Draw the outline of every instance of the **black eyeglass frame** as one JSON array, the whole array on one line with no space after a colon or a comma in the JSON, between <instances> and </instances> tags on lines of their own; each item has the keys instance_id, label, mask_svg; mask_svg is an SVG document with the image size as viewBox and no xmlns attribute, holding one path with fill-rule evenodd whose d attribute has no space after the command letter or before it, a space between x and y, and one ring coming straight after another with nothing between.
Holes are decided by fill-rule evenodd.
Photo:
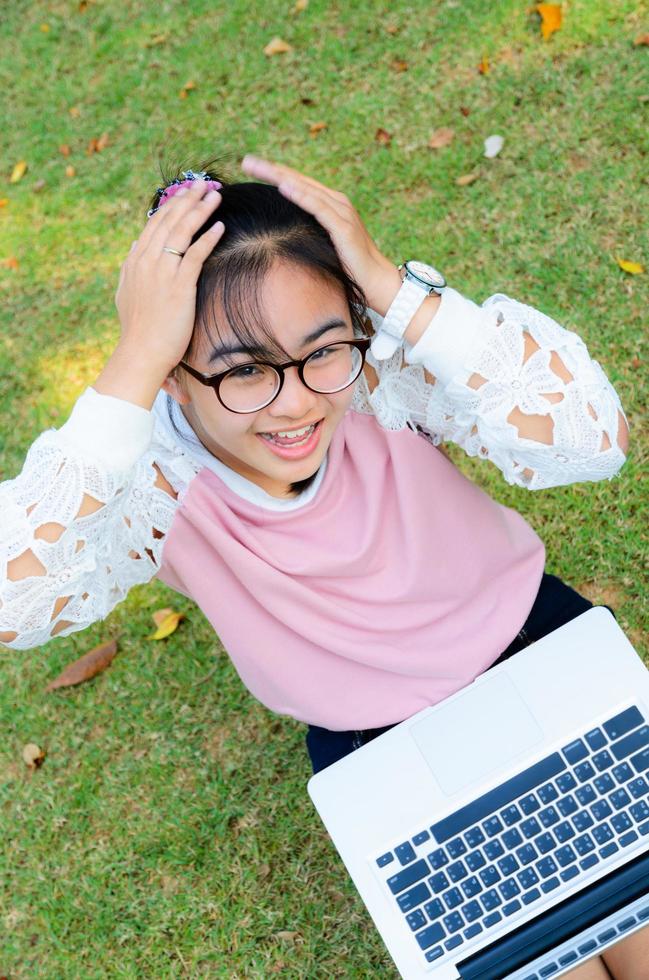
<instances>
[{"instance_id":1,"label":"black eyeglass frame","mask_svg":"<svg viewBox=\"0 0 649 980\"><path fill-rule=\"evenodd\" d=\"M332 342L315 349L302 359L288 361L281 364L253 360L238 364L214 375L204 375L183 361L178 362L183 368L201 383L214 389L219 401L227 410L237 414L250 414L266 407L274 401L281 391L284 384L286 368L295 366L298 370L298 374L302 383L310 390L320 394L332 394L344 390L356 381L362 372L367 351L371 343L372 338L367 337L348 340ZM279 374L279 387L269 402L257 408L243 412L232 409L221 399L220 388L226 376L232 372L251 365L269 366ZM361 362L359 370L356 376L344 386L332 392L320 392L310 387L304 379L304 371L307 361L318 352L327 348L338 346L343 343L348 344L357 348L361 354Z\"/></svg>"}]
</instances>

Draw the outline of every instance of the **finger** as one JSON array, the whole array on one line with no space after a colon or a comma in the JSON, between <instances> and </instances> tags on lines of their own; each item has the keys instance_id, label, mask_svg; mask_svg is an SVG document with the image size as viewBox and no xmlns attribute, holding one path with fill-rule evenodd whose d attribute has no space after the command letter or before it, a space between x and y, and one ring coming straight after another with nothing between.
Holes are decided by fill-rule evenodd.
<instances>
[{"instance_id":1,"label":"finger","mask_svg":"<svg viewBox=\"0 0 649 980\"><path fill-rule=\"evenodd\" d=\"M180 266L179 275L184 276L187 282L195 284L205 261L212 252L222 237L225 230L223 222L217 221L206 230L195 243L188 248Z\"/></svg>"},{"instance_id":2,"label":"finger","mask_svg":"<svg viewBox=\"0 0 649 980\"><path fill-rule=\"evenodd\" d=\"M342 230L343 224L348 222L351 216L348 209L344 209L338 201L332 201L329 197L318 190L303 184L280 185L284 188L284 193L297 205L313 215L328 232L332 233Z\"/></svg>"},{"instance_id":3,"label":"finger","mask_svg":"<svg viewBox=\"0 0 649 980\"><path fill-rule=\"evenodd\" d=\"M244 171L250 175L259 177L277 185L287 181L304 182L317 189L326 193L342 203L348 201L347 197L341 192L333 190L315 179L285 165L272 162L264 158L260 158L247 153L243 158L241 166Z\"/></svg>"},{"instance_id":4,"label":"finger","mask_svg":"<svg viewBox=\"0 0 649 980\"><path fill-rule=\"evenodd\" d=\"M139 238L140 247L137 252L142 255L148 248L161 227L165 227L173 221L179 212L183 213L191 206L191 202L206 191L206 182L197 179L191 186L181 188L173 197L164 200L163 204L158 206L158 210L149 218ZM203 185L199 189L196 185Z\"/></svg>"},{"instance_id":5,"label":"finger","mask_svg":"<svg viewBox=\"0 0 649 980\"><path fill-rule=\"evenodd\" d=\"M194 235L210 216L221 201L220 192L204 187L201 189L192 187L181 201L186 203L170 212L166 223L161 223L150 241L146 254L157 261L162 252L163 246L172 247L182 251L187 251ZM171 209L173 198L167 206Z\"/></svg>"}]
</instances>

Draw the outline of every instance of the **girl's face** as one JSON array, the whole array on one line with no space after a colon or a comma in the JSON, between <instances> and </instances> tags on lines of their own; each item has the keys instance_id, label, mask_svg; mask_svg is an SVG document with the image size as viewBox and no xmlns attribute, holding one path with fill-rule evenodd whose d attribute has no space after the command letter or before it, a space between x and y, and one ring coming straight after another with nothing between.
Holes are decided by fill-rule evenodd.
<instances>
[{"instance_id":1,"label":"girl's face","mask_svg":"<svg viewBox=\"0 0 649 980\"><path fill-rule=\"evenodd\" d=\"M180 405L184 415L202 444L223 463L276 497L286 497L290 484L312 476L321 464L336 428L351 403L355 383L337 393L323 394L312 391L302 384L295 367L286 369L283 387L273 402L256 412L240 414L229 411L219 401L214 390L202 384L181 368L164 382L163 387ZM354 339L350 310L342 291L298 267L277 261L267 277L262 292L263 307L275 337L294 359L302 358L326 343ZM282 456L261 434L298 429L319 422L315 434L305 446L306 454L289 458ZM204 375L217 374L231 366L221 358L209 358L216 353L205 340L188 363ZM240 346L233 332L221 326L223 344ZM251 360L244 352L236 357L237 364ZM318 331L329 321L337 321L337 325ZM306 340L317 331L316 339Z\"/></svg>"}]
</instances>

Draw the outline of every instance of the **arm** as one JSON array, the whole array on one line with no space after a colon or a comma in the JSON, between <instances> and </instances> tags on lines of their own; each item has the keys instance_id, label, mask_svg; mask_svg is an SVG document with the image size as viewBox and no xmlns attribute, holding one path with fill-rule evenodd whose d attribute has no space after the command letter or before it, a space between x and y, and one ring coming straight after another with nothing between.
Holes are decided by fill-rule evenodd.
<instances>
[{"instance_id":1,"label":"arm","mask_svg":"<svg viewBox=\"0 0 649 980\"><path fill-rule=\"evenodd\" d=\"M415 426L431 432L436 445L444 439L459 443L469 455L491 459L510 483L533 489L614 476L623 464L628 443L628 426L617 394L597 362L591 359L582 340L539 311L499 293L491 296L481 307L447 287L441 299L429 296L407 328L404 347L389 360L377 363L369 354L368 359L381 381L379 389L370 396L373 409L388 427ZM382 315L369 311L373 326L379 327Z\"/></svg>"}]
</instances>

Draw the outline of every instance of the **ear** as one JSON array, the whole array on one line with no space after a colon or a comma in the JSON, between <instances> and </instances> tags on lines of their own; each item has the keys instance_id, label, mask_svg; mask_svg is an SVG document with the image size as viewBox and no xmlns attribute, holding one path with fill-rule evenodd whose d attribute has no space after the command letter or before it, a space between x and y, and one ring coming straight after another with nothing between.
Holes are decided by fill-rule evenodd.
<instances>
[{"instance_id":1,"label":"ear","mask_svg":"<svg viewBox=\"0 0 649 980\"><path fill-rule=\"evenodd\" d=\"M169 394L180 404L190 404L191 398L182 385L176 376L172 371L167 377L160 388Z\"/></svg>"}]
</instances>

